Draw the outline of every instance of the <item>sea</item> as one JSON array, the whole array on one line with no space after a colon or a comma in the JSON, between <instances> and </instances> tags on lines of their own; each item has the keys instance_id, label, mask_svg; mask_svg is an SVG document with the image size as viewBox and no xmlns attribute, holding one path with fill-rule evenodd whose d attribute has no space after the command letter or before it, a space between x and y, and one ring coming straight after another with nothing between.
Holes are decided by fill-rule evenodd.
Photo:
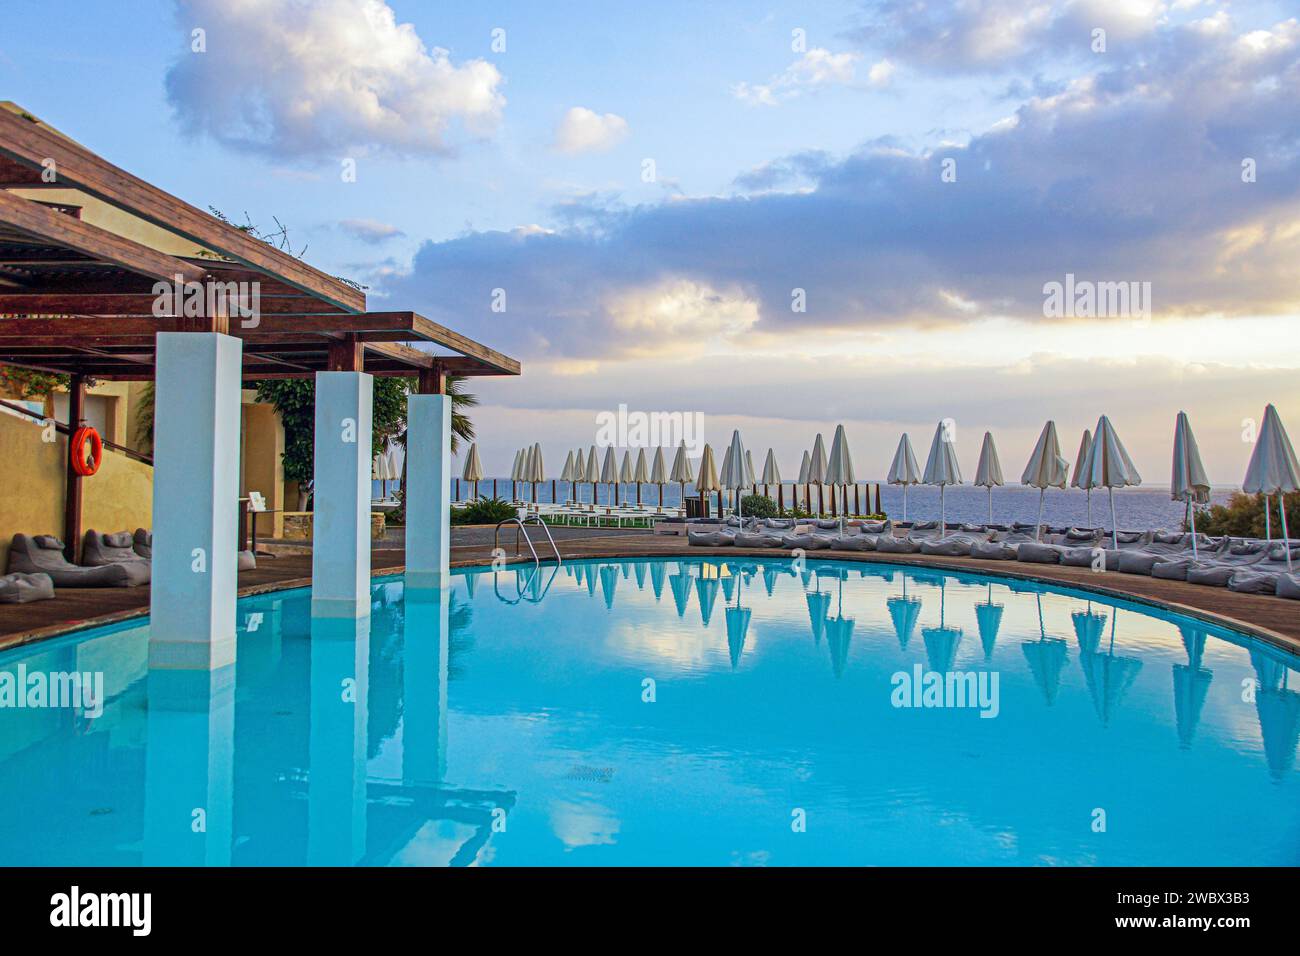
<instances>
[{"instance_id":1,"label":"sea","mask_svg":"<svg viewBox=\"0 0 1300 956\"><path fill-rule=\"evenodd\" d=\"M1185 504L1172 500L1167 487L1140 487L1115 490L1115 510L1121 529L1179 528L1185 516ZM1089 518L1089 495L1077 489L1048 489L1043 496L1043 520L1052 526L1111 527L1107 494L1104 489L1091 493L1091 522ZM1037 516L1040 495L1037 489L1011 484L992 490L992 523L1033 522ZM989 521L990 496L986 489L965 485L949 487L944 495L945 515L949 523L981 523ZM937 487L918 485L907 489L907 517L912 520L938 519L940 509L940 493ZM903 519L903 492L901 487L880 483L881 508L892 518ZM664 507L680 507L682 486L670 483L663 488ZM1225 504L1237 488L1227 486L1211 489L1210 504ZM659 486L643 485L640 500L651 505L659 504ZM537 484L537 502L553 502L551 481ZM573 499L569 482L554 482L557 499L562 502ZM464 481L453 487L453 500L464 500L472 495L472 488ZM512 496L509 478L496 479L496 496L508 499ZM636 485L619 486L619 501L636 501ZM586 482L578 486L578 499L587 504L592 500L592 485ZM597 502L605 505L609 500L610 485L597 485ZM531 486L519 482L516 489L520 499L532 500ZM480 495L492 495L493 479L487 479L479 483ZM792 500L793 484L786 482L782 494L787 507ZM687 496L695 495L694 485L686 484ZM818 491L814 485L811 496L816 504ZM861 493L865 512L866 484ZM776 498L776 486L771 486L770 497ZM854 499L853 489L849 488L849 501ZM390 492L397 482L388 482Z\"/></svg>"}]
</instances>

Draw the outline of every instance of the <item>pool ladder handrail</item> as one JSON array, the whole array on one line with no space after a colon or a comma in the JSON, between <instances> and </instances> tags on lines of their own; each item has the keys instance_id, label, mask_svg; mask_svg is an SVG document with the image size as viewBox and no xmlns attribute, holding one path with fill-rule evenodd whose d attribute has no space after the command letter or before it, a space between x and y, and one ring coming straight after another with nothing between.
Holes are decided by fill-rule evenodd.
<instances>
[{"instance_id":1,"label":"pool ladder handrail","mask_svg":"<svg viewBox=\"0 0 1300 956\"><path fill-rule=\"evenodd\" d=\"M562 565L562 557L548 527L538 514L529 514L522 518L512 517L498 522L494 531L494 553L499 549L499 533L502 526L508 524L514 524L518 526L516 541L516 554L519 554L519 532L523 537L529 548L536 565L540 566L540 560L525 526L532 521L541 526L554 552L557 567Z\"/></svg>"}]
</instances>

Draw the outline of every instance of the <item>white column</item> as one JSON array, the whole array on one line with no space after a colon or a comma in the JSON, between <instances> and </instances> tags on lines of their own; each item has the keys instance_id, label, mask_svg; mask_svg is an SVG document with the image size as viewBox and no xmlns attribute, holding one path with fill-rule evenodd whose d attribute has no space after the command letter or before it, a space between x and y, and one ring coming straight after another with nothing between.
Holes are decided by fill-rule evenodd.
<instances>
[{"instance_id":1,"label":"white column","mask_svg":"<svg viewBox=\"0 0 1300 956\"><path fill-rule=\"evenodd\" d=\"M154 437L153 546L149 666L182 669L216 669L235 660L238 496L239 487L242 342L236 338L219 333L161 332L156 335L156 377Z\"/></svg>"},{"instance_id":2,"label":"white column","mask_svg":"<svg viewBox=\"0 0 1300 956\"><path fill-rule=\"evenodd\" d=\"M407 417L405 571L408 582L417 587L441 587L448 583L450 543L451 431L451 398L441 394L413 394L408 397Z\"/></svg>"},{"instance_id":3,"label":"white column","mask_svg":"<svg viewBox=\"0 0 1300 956\"><path fill-rule=\"evenodd\" d=\"M315 617L310 624L310 704L307 866L353 866L364 856L366 845L366 783L367 763L370 618L366 616L351 620Z\"/></svg>"},{"instance_id":4,"label":"white column","mask_svg":"<svg viewBox=\"0 0 1300 956\"><path fill-rule=\"evenodd\" d=\"M408 785L434 787L442 783L446 771L449 632L450 587L421 588L413 584L408 574L404 591L402 769L403 782Z\"/></svg>"},{"instance_id":5,"label":"white column","mask_svg":"<svg viewBox=\"0 0 1300 956\"><path fill-rule=\"evenodd\" d=\"M312 616L355 618L370 614L370 508L373 378L364 372L321 372L316 374L315 409L312 610Z\"/></svg>"}]
</instances>

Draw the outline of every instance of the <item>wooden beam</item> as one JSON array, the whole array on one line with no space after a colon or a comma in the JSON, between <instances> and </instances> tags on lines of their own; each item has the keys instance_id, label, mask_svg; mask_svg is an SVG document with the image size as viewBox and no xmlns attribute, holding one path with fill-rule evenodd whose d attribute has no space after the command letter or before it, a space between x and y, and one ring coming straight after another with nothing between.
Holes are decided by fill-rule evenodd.
<instances>
[{"instance_id":1,"label":"wooden beam","mask_svg":"<svg viewBox=\"0 0 1300 956\"><path fill-rule=\"evenodd\" d=\"M365 293L312 267L297 258L214 217L111 164L84 147L14 113L0 109L0 153L31 169L40 170L44 161L53 159L59 183L76 187L160 227L245 264L268 273L334 305L353 312L365 310Z\"/></svg>"},{"instance_id":2,"label":"wooden beam","mask_svg":"<svg viewBox=\"0 0 1300 956\"><path fill-rule=\"evenodd\" d=\"M71 452L73 432L82 424L84 414L85 382L81 375L73 375L70 379L68 424L70 428L67 447L69 452L65 457L65 462L64 553L67 559L75 564L79 563L82 531L82 477L73 470Z\"/></svg>"},{"instance_id":3,"label":"wooden beam","mask_svg":"<svg viewBox=\"0 0 1300 956\"><path fill-rule=\"evenodd\" d=\"M418 378L418 391L422 394L446 394L446 374L441 362L434 362L431 367L421 369Z\"/></svg>"},{"instance_id":4,"label":"wooden beam","mask_svg":"<svg viewBox=\"0 0 1300 956\"><path fill-rule=\"evenodd\" d=\"M353 334L340 340L330 342L328 351L327 364L327 371L354 371L358 372L364 370L364 343L360 342Z\"/></svg>"},{"instance_id":5,"label":"wooden beam","mask_svg":"<svg viewBox=\"0 0 1300 956\"><path fill-rule=\"evenodd\" d=\"M172 282L178 274L184 281L202 281L206 274L206 270L72 217L54 211L46 206L0 190L0 221L28 234L80 252L99 260L104 260L153 279Z\"/></svg>"},{"instance_id":6,"label":"wooden beam","mask_svg":"<svg viewBox=\"0 0 1300 956\"><path fill-rule=\"evenodd\" d=\"M26 291L0 292L0 314L41 315L76 315L129 316L152 317L156 296L149 293L73 293ZM265 315L282 315L321 316L322 308L320 301L306 296L267 295L264 290L260 300L260 311Z\"/></svg>"}]
</instances>

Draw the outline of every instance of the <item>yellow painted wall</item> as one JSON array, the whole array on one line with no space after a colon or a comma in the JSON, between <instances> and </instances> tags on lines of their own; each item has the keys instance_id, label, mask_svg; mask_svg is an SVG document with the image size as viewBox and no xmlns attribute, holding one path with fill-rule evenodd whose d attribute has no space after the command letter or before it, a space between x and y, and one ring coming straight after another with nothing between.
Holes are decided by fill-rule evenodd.
<instances>
[{"instance_id":1,"label":"yellow painted wall","mask_svg":"<svg viewBox=\"0 0 1300 956\"><path fill-rule=\"evenodd\" d=\"M259 537L282 537L285 484L282 475L282 456L285 446L284 430L277 412L272 405L257 403L251 398L253 392L245 391L245 403L242 407L242 467L240 495L246 497L250 491L260 491L266 500L268 509L277 513L254 518Z\"/></svg>"},{"instance_id":2,"label":"yellow painted wall","mask_svg":"<svg viewBox=\"0 0 1300 956\"><path fill-rule=\"evenodd\" d=\"M67 437L58 434L55 442L42 441L42 424L0 412L0 486L5 490L0 496L0 559L7 568L9 543L15 533L63 535L64 486ZM99 473L83 480L83 530L93 529L105 532L151 527L153 471L149 465L106 450Z\"/></svg>"}]
</instances>

